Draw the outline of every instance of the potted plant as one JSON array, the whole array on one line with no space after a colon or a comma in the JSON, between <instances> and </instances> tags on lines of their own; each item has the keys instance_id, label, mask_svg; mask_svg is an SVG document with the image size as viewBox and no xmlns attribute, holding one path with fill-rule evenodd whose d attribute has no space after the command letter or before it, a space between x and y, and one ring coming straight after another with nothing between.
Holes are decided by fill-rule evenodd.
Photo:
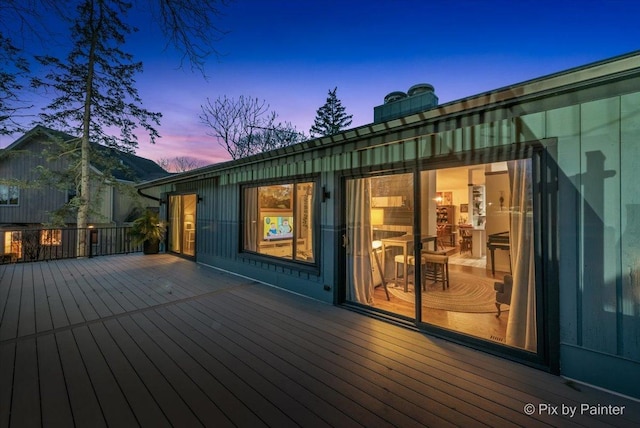
<instances>
[{"instance_id":1,"label":"potted plant","mask_svg":"<svg viewBox=\"0 0 640 428\"><path fill-rule=\"evenodd\" d=\"M159 251L159 244L164 238L166 230L166 226L160 221L157 213L147 209L142 215L133 222L130 232L130 236L134 245L143 244L143 254L157 254Z\"/></svg>"}]
</instances>

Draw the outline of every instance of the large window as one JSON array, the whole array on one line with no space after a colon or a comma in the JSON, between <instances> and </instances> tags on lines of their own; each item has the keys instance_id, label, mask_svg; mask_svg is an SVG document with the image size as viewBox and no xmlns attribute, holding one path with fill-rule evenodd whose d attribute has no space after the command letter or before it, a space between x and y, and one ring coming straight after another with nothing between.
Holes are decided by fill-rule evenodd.
<instances>
[{"instance_id":1,"label":"large window","mask_svg":"<svg viewBox=\"0 0 640 428\"><path fill-rule=\"evenodd\" d=\"M315 183L306 181L296 182L255 187L246 187L243 192L244 206L243 250L275 257L311 263L315 261L314 230Z\"/></svg>"},{"instance_id":2,"label":"large window","mask_svg":"<svg viewBox=\"0 0 640 428\"><path fill-rule=\"evenodd\" d=\"M13 258L18 259L22 258L22 231L6 231L4 234L4 254L10 254Z\"/></svg>"},{"instance_id":3,"label":"large window","mask_svg":"<svg viewBox=\"0 0 640 428\"><path fill-rule=\"evenodd\" d=\"M0 205L12 205L17 206L19 203L19 188L15 186L0 185Z\"/></svg>"},{"instance_id":4,"label":"large window","mask_svg":"<svg viewBox=\"0 0 640 428\"><path fill-rule=\"evenodd\" d=\"M41 231L40 238L40 244L44 246L60 246L62 243L62 229L45 229Z\"/></svg>"}]
</instances>

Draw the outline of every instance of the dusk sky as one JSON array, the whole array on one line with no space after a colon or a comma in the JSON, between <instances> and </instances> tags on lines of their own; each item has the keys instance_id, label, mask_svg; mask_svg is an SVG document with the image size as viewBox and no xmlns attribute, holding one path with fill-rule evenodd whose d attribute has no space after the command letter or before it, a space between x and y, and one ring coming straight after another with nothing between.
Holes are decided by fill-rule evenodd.
<instances>
[{"instance_id":1,"label":"dusk sky","mask_svg":"<svg viewBox=\"0 0 640 428\"><path fill-rule=\"evenodd\" d=\"M209 59L206 65L208 81L195 71L178 69L180 57L156 42L161 37L147 25L140 25L141 32L131 38L127 50L144 63L144 73L137 77L139 92L147 109L162 112L161 139L153 146L142 137L137 154L155 160L180 156L196 157L211 163L231 159L208 133L198 117L207 98L248 96L266 100L282 121L290 121L300 131L308 133L318 108L325 102L328 90L338 86L337 94L353 119L352 128L373 122L373 107L383 103L384 96L392 91L405 91L416 83L432 83L441 104L640 49L640 4L637 0L515 1L458 1L452 0L390 1L303 1L237 0L224 7L218 25L229 32L216 46L223 56ZM0 147L5 147L19 136L1 136Z\"/></svg>"}]
</instances>

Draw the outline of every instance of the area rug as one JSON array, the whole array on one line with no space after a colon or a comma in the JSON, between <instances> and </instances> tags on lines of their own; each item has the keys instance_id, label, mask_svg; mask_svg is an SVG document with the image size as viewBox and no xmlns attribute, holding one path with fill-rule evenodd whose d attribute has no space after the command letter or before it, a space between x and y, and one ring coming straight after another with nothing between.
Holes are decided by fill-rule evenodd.
<instances>
[{"instance_id":1,"label":"area rug","mask_svg":"<svg viewBox=\"0 0 640 428\"><path fill-rule=\"evenodd\" d=\"M459 272L451 272L450 288L443 291L441 282L435 283L427 281L427 291L422 292L422 307L456 312L477 313L486 313L497 312L495 302L494 279L480 277L475 275ZM396 285L391 282L387 286L391 296L409 303L414 303L415 299L412 283L406 293L402 285ZM508 306L502 305L502 311L508 310Z\"/></svg>"},{"instance_id":2,"label":"area rug","mask_svg":"<svg viewBox=\"0 0 640 428\"><path fill-rule=\"evenodd\" d=\"M470 253L459 254L461 253L456 253L449 256L449 265L457 265L475 267L481 268L485 269L487 261L485 257L480 258L476 258L472 257Z\"/></svg>"}]
</instances>

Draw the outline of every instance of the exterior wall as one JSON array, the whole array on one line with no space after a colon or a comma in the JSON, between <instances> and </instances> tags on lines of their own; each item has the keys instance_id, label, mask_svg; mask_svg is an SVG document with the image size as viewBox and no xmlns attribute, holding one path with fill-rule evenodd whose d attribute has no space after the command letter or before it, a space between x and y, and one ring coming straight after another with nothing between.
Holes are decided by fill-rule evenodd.
<instances>
[{"instance_id":1,"label":"exterior wall","mask_svg":"<svg viewBox=\"0 0 640 428\"><path fill-rule=\"evenodd\" d=\"M325 292L325 284L332 289L342 282L339 255L341 228L341 176L383 168L423 166L428 167L447 167L453 162L491 162L491 149L501 150L514 147L514 143L550 139L557 140L556 150L551 153L559 170L557 202L557 218L547 219L558 229L557 248L545 248L543 255L557 257L546 261L550 271L557 272L556 284L551 284L550 297L559 294L560 371L563 375L640 398L640 319L640 203L636 173L640 166L640 73L637 68L627 76L601 80L591 84L526 98L515 91L510 102L497 102L489 108L477 108L424 119L399 120L369 126L370 133L353 130L342 134L343 142L288 155L283 154L211 173L217 177L181 185L165 185L163 191L184 191L188 186L204 198L198 208L198 228L197 261L231 271L325 301L337 300L337 294ZM240 184L300 175L317 175L331 197L320 205L319 224L322 245L318 248L319 272L311 272L268 260L244 256L239 252Z\"/></svg>"},{"instance_id":2,"label":"exterior wall","mask_svg":"<svg viewBox=\"0 0 640 428\"><path fill-rule=\"evenodd\" d=\"M67 194L66 190L59 190L51 186L37 188L35 184L39 178L38 168L42 167L50 171L60 171L65 169L67 164L62 160L47 160L41 155L46 149L44 137L38 135L11 154L8 158L0 161L0 177L19 180L26 185L20 189L19 206L6 206L0 205L0 224L22 224L38 226L51 221L49 213L63 206L66 202ZM89 222L100 225L122 225L132 208L142 203L136 192L135 188L130 184L121 183L117 186L105 185L99 188L97 183L93 183L91 194L95 203L93 208L95 212L90 215ZM68 224L75 224L76 218L72 216L65 219ZM158 205L150 200L146 200L147 205ZM124 188L129 185L129 189Z\"/></svg>"},{"instance_id":3,"label":"exterior wall","mask_svg":"<svg viewBox=\"0 0 640 428\"><path fill-rule=\"evenodd\" d=\"M158 207L158 202L150 199L144 198L136 194L135 189L131 184L121 184L117 187L114 187L112 191L113 195L112 199L113 203L112 208L111 219L116 225L121 226L125 223L125 221L131 214L136 207ZM122 187L126 185L126 189Z\"/></svg>"},{"instance_id":4,"label":"exterior wall","mask_svg":"<svg viewBox=\"0 0 640 428\"><path fill-rule=\"evenodd\" d=\"M113 216L113 204L114 190L113 186L108 185L100 186L99 183L92 183L90 193L92 198L91 203L92 211L89 217L88 223L95 224L112 224ZM75 223L76 219L75 218L71 221Z\"/></svg>"},{"instance_id":5,"label":"exterior wall","mask_svg":"<svg viewBox=\"0 0 640 428\"><path fill-rule=\"evenodd\" d=\"M558 161L564 177L560 184L561 242L560 252L563 256L560 266L561 350L563 372L566 376L591 382L640 397L638 384L632 385L640 374L640 283L638 273L640 269L640 201L638 197L635 173L640 168L638 153L640 145L640 93L636 93L594 101L547 112L541 119L544 123L544 133L558 135ZM592 368L603 367L602 371Z\"/></svg>"},{"instance_id":6,"label":"exterior wall","mask_svg":"<svg viewBox=\"0 0 640 428\"><path fill-rule=\"evenodd\" d=\"M19 206L0 206L0 224L39 224L47 222L49 218L48 212L58 208L66 202L66 192L54 189L20 188ZM16 155L12 155L7 159L0 161L0 177L20 180L28 184L35 182L38 177L37 167L41 166L51 169L63 169L64 161L56 160L47 162L42 158L41 154L45 147L41 140L32 142L24 152Z\"/></svg>"}]
</instances>

